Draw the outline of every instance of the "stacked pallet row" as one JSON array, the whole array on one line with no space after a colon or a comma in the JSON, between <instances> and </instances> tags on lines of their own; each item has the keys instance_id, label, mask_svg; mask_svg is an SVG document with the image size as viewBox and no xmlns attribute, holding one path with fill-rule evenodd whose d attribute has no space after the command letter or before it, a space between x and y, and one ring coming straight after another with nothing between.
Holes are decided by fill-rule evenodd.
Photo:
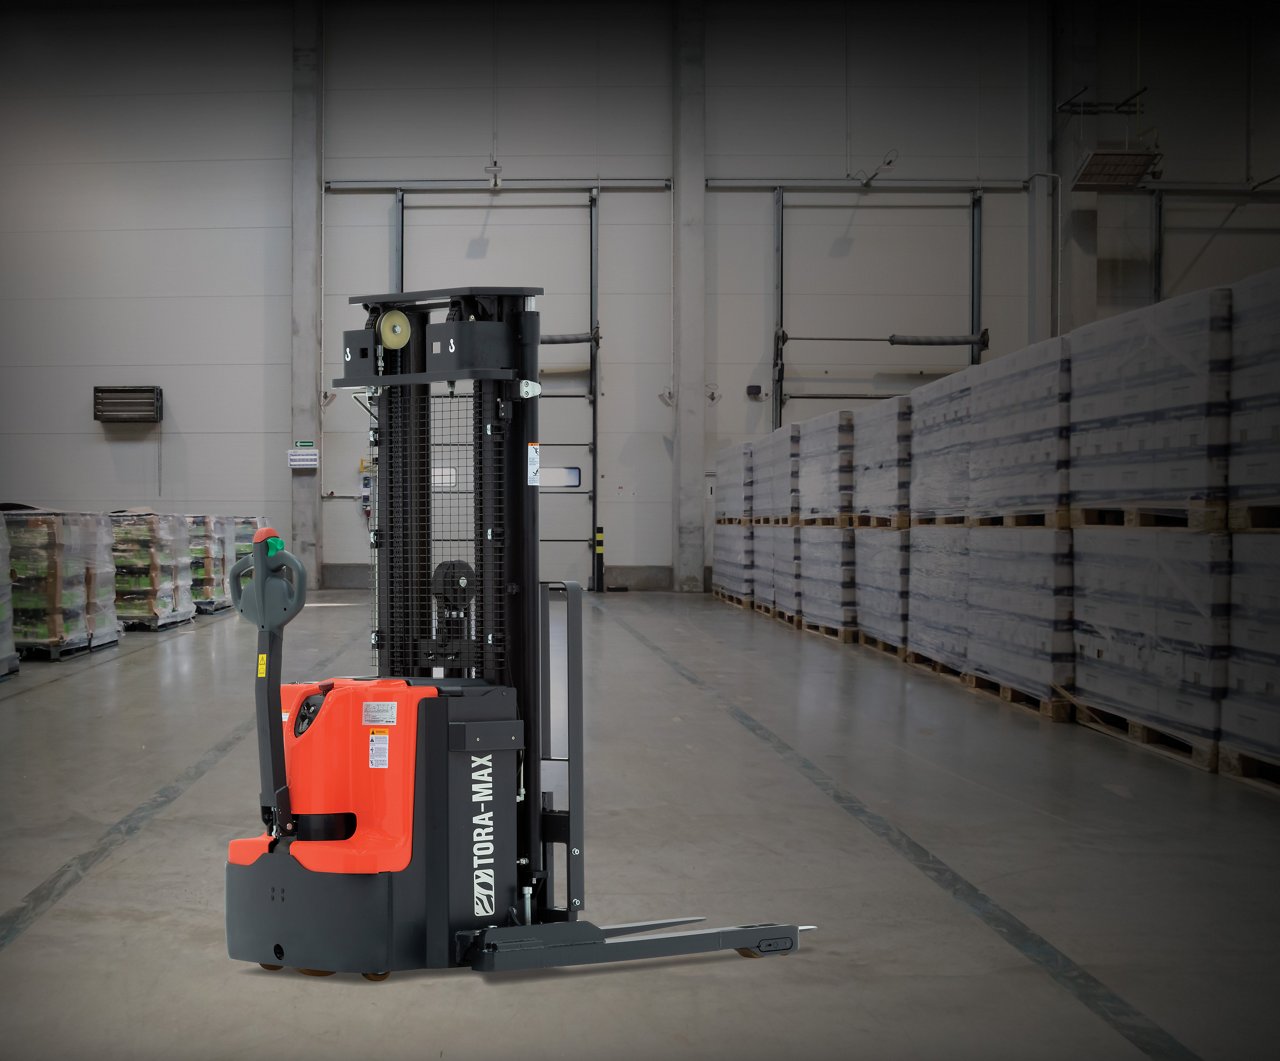
<instances>
[{"instance_id":1,"label":"stacked pallet row","mask_svg":"<svg viewBox=\"0 0 1280 1061\"><path fill-rule=\"evenodd\" d=\"M1077 721L1181 756L1206 769L1216 768L1221 699L1226 689L1230 634L1230 539L1225 535L1232 342L1231 290L1212 288L1080 328L1068 336L1072 377L1069 475L1074 533Z\"/></svg>"},{"instance_id":2,"label":"stacked pallet row","mask_svg":"<svg viewBox=\"0 0 1280 1061\"><path fill-rule=\"evenodd\" d=\"M191 593L196 610L208 614L231 606L228 575L234 557L236 544L234 524L231 517L219 516L189 515L184 518L187 524L191 573Z\"/></svg>"},{"instance_id":3,"label":"stacked pallet row","mask_svg":"<svg viewBox=\"0 0 1280 1061\"><path fill-rule=\"evenodd\" d=\"M252 554L253 538L257 530L267 526L265 518L258 516L231 516L234 526L234 562Z\"/></svg>"},{"instance_id":4,"label":"stacked pallet row","mask_svg":"<svg viewBox=\"0 0 1280 1061\"><path fill-rule=\"evenodd\" d=\"M19 659L14 640L12 587L10 578L9 543L6 520L0 519L0 677L6 677L19 669Z\"/></svg>"},{"instance_id":5,"label":"stacked pallet row","mask_svg":"<svg viewBox=\"0 0 1280 1061\"><path fill-rule=\"evenodd\" d=\"M1232 529L1231 620L1226 692L1222 702L1219 771L1239 776L1280 780L1280 601L1280 269L1244 281L1232 288L1232 355L1229 472L1229 525Z\"/></svg>"},{"instance_id":6,"label":"stacked pallet row","mask_svg":"<svg viewBox=\"0 0 1280 1061\"><path fill-rule=\"evenodd\" d=\"M799 425L787 425L754 442L752 454L752 477L753 589L755 610L771 617L780 611L792 622L798 611L795 571L797 549L795 527L798 520L799 452Z\"/></svg>"},{"instance_id":7,"label":"stacked pallet row","mask_svg":"<svg viewBox=\"0 0 1280 1061\"><path fill-rule=\"evenodd\" d=\"M1070 719L1069 691L1074 673L1072 543L1067 510L1070 361L1062 340L1053 339L966 370L969 381L968 412L967 581L965 600L968 629L964 668L968 684L998 693L1003 699L1025 703L1057 721Z\"/></svg>"},{"instance_id":8,"label":"stacked pallet row","mask_svg":"<svg viewBox=\"0 0 1280 1061\"><path fill-rule=\"evenodd\" d=\"M186 520L183 516L140 512L112 513L114 544L116 608L120 618L127 625L158 629L191 619L196 613L191 591L191 561Z\"/></svg>"},{"instance_id":9,"label":"stacked pallet row","mask_svg":"<svg viewBox=\"0 0 1280 1061\"><path fill-rule=\"evenodd\" d=\"M716 597L749 609L754 605L754 542L752 522L753 486L753 444L746 443L724 447L717 456L714 501L715 520L713 533L712 590Z\"/></svg>"},{"instance_id":10,"label":"stacked pallet row","mask_svg":"<svg viewBox=\"0 0 1280 1061\"><path fill-rule=\"evenodd\" d=\"M967 607L969 535L965 524L969 493L969 448L971 435L970 384L966 373L955 373L911 391L911 474L909 498L911 520L907 641L908 659L957 675L966 669L969 623Z\"/></svg>"},{"instance_id":11,"label":"stacked pallet row","mask_svg":"<svg viewBox=\"0 0 1280 1061\"><path fill-rule=\"evenodd\" d=\"M853 520L855 524L855 594L860 642L901 655L907 651L910 543L909 521L911 466L911 398L895 396L854 411Z\"/></svg>"},{"instance_id":12,"label":"stacked pallet row","mask_svg":"<svg viewBox=\"0 0 1280 1061\"><path fill-rule=\"evenodd\" d=\"M13 634L17 651L55 658L115 643L119 637L115 608L109 520L103 514L15 510L4 512L9 541L9 570L12 580Z\"/></svg>"},{"instance_id":13,"label":"stacked pallet row","mask_svg":"<svg viewBox=\"0 0 1280 1061\"><path fill-rule=\"evenodd\" d=\"M852 411L840 410L805 421L799 427L797 495L798 524L792 543L797 574L796 622L807 631L848 643L857 633L853 507L854 424Z\"/></svg>"}]
</instances>

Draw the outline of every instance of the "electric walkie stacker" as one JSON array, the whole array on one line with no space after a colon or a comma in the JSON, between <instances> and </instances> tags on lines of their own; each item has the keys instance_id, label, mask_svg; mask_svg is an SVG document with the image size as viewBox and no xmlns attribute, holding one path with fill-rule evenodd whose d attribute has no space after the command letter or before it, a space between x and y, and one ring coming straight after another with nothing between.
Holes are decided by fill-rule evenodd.
<instances>
[{"instance_id":1,"label":"electric walkie stacker","mask_svg":"<svg viewBox=\"0 0 1280 1061\"><path fill-rule=\"evenodd\" d=\"M770 924L671 933L654 931L703 920L691 918L600 927L578 918L585 905L582 765L581 590L575 583L538 583L538 316L532 288L467 288L352 298L369 313L364 329L344 332L345 375L333 385L365 390L373 413L370 442L377 480L371 545L376 587L373 641L379 675L280 686L282 630L305 604L306 574L272 529L258 531L252 552L231 569L232 595L241 614L259 627L256 679L263 835L230 843L226 875L228 948L232 958L317 972L357 972L379 980L392 970L460 966L486 971L608 962L732 949L751 957L792 952L798 945L798 926ZM568 762L551 757L549 608L554 594L566 600ZM543 778L544 763L565 762L568 806L558 807Z\"/></svg>"}]
</instances>

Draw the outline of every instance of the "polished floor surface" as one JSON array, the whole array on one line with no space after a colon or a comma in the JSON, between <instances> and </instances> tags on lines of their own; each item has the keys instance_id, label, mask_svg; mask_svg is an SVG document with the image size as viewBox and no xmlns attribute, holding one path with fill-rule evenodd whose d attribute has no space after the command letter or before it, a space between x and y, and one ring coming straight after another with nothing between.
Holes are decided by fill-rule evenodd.
<instances>
[{"instance_id":1,"label":"polished floor surface","mask_svg":"<svg viewBox=\"0 0 1280 1061\"><path fill-rule=\"evenodd\" d=\"M158 634L130 633L118 648L58 664L32 663L0 687L0 1054L7 1058L1087 1058L1273 1058L1280 1038L1280 799L1072 725L1057 725L866 649L840 645L700 597L629 593L589 599L586 609L587 916L601 923L702 913L722 925L771 920L817 925L792 957L747 962L733 955L486 977L463 970L396 974L383 983L267 972L227 959L221 918L225 842L255 832L258 775L251 727L254 630L228 614ZM321 593L286 633L286 680L367 671L367 608L357 594Z\"/></svg>"}]
</instances>

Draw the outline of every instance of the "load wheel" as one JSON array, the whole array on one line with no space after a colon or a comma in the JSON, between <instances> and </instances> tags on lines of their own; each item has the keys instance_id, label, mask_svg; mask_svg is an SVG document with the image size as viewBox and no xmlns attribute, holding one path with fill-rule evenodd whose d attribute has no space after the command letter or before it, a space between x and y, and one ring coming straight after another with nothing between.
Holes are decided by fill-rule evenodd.
<instances>
[{"instance_id":1,"label":"load wheel","mask_svg":"<svg viewBox=\"0 0 1280 1061\"><path fill-rule=\"evenodd\" d=\"M321 970L305 968L299 968L297 971L304 975L319 977L325 977L334 975L334 971L330 970Z\"/></svg>"},{"instance_id":2,"label":"load wheel","mask_svg":"<svg viewBox=\"0 0 1280 1061\"><path fill-rule=\"evenodd\" d=\"M736 948L737 953L744 958L761 958L763 955L748 948Z\"/></svg>"},{"instance_id":3,"label":"load wheel","mask_svg":"<svg viewBox=\"0 0 1280 1061\"><path fill-rule=\"evenodd\" d=\"M261 968L268 971L279 971L283 969L282 965L277 964L259 963Z\"/></svg>"},{"instance_id":4,"label":"load wheel","mask_svg":"<svg viewBox=\"0 0 1280 1061\"><path fill-rule=\"evenodd\" d=\"M386 980L390 975L389 970L385 972L366 972L362 974L365 979L374 982L381 982Z\"/></svg>"}]
</instances>

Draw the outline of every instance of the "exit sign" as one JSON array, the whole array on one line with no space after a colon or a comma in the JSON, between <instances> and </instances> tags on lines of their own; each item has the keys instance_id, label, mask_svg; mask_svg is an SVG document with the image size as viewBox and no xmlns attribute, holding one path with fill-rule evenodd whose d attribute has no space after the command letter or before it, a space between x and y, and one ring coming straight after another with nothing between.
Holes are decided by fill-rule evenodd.
<instances>
[{"instance_id":1,"label":"exit sign","mask_svg":"<svg viewBox=\"0 0 1280 1061\"><path fill-rule=\"evenodd\" d=\"M316 444L314 440L295 440L293 443L293 448L298 449L314 449Z\"/></svg>"}]
</instances>

